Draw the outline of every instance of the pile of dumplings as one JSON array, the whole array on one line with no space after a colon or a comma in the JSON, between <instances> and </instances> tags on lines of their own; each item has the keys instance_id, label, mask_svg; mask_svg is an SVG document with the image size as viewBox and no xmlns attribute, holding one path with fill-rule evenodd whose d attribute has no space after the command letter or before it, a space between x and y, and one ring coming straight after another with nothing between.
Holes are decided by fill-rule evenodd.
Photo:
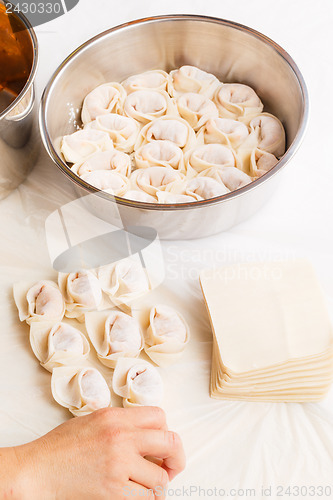
<instances>
[{"instance_id":1,"label":"pile of dumplings","mask_svg":"<svg viewBox=\"0 0 333 500\"><path fill-rule=\"evenodd\" d=\"M158 369L148 361L139 357L143 351L156 365L165 366L175 362L182 354L189 340L190 334L188 326L183 317L175 309L163 304L149 306L146 323L133 314L132 308L138 299L151 291L149 276L137 258L131 257L94 270L83 270L70 274L58 273L58 283L45 279L33 284L21 282L14 285L14 298L19 314L19 318L30 326L30 345L36 357L44 368L52 373L51 388L54 399L62 406L68 408L74 416L86 415L98 409L111 406L111 394L109 384L99 369L94 366L99 362L111 370L113 391L123 398L124 407L143 405L161 406L163 398L163 383ZM91 345L97 356L97 362L90 359Z\"/></svg>"},{"instance_id":2,"label":"pile of dumplings","mask_svg":"<svg viewBox=\"0 0 333 500\"><path fill-rule=\"evenodd\" d=\"M186 203L217 197L238 189L252 182L270 170L285 152L285 130L278 118L264 111L263 103L251 87L238 83L221 83L214 75L192 66L183 66L168 73L161 70L154 70L129 77L121 83L113 82L103 84L91 91L84 99L81 116L83 128L62 138L61 153L73 172L90 185L116 196L140 202L165 204Z\"/></svg>"}]
</instances>

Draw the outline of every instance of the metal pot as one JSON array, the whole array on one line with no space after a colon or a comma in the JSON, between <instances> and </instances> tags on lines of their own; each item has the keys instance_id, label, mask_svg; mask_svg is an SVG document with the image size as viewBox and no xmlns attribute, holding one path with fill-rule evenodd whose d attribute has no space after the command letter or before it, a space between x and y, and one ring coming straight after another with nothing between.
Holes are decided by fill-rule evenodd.
<instances>
[{"instance_id":1,"label":"metal pot","mask_svg":"<svg viewBox=\"0 0 333 500\"><path fill-rule=\"evenodd\" d=\"M38 44L36 35L28 20L21 14L10 14L11 21L20 26L20 30L15 33L15 39L22 49L27 60L28 70L27 78L22 82L17 82L18 94L16 98L4 91L1 92L0 126L0 199L4 198L14 190L26 177L36 162L40 148L40 142L35 101L34 83L36 74L38 57Z\"/></svg>"},{"instance_id":2,"label":"metal pot","mask_svg":"<svg viewBox=\"0 0 333 500\"><path fill-rule=\"evenodd\" d=\"M209 17L189 15L173 15L148 18L131 22L111 29L88 41L67 57L52 77L43 94L40 112L40 127L44 144L51 158L66 176L70 178L79 195L93 194L86 198L93 212L103 219L112 223L115 203L125 226L148 226L157 230L160 237L166 239L184 239L208 236L229 228L254 214L271 195L279 179L279 173L295 153L303 136L308 116L308 96L303 78L293 59L277 44L259 32L233 22ZM216 75L221 81L245 83L253 87L265 104L265 109L279 117L286 128L288 149L283 157L272 170L251 184L229 194L208 200L178 205L160 205L127 200L104 193L89 185L72 172L63 159L60 152L60 141L62 136L73 132L80 123L80 112L84 97L95 87L108 81L121 81L130 75L152 69L163 69L167 71L185 64L195 65Z\"/></svg>"}]
</instances>

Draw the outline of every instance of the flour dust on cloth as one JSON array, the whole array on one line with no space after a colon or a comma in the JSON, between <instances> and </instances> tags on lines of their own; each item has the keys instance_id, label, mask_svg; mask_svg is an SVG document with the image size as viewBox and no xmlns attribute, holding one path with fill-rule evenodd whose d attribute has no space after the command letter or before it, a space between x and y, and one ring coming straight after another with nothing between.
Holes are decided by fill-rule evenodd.
<instances>
[{"instance_id":1,"label":"flour dust on cloth","mask_svg":"<svg viewBox=\"0 0 333 500\"><path fill-rule=\"evenodd\" d=\"M211 396L215 398L236 400L290 402L318 401L326 395L333 380L333 341L332 326L321 289L313 269L306 261L287 261L271 263L240 265L201 272L200 280L213 331L213 351L211 381Z\"/></svg>"}]
</instances>

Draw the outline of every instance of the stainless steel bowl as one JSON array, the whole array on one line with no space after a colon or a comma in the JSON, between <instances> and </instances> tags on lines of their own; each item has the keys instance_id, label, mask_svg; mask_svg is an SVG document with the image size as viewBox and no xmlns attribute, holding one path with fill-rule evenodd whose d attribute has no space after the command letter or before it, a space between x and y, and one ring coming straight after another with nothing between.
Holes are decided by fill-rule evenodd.
<instances>
[{"instance_id":1,"label":"stainless steel bowl","mask_svg":"<svg viewBox=\"0 0 333 500\"><path fill-rule=\"evenodd\" d=\"M38 44L35 32L23 14L11 14L15 23L19 23L21 30L16 33L16 40L20 45L31 67L30 73L15 99L6 96L5 91L1 95L0 124L0 199L4 198L14 190L26 177L36 162L40 149L40 145L35 97L34 84L37 69L38 55ZM9 101L7 106L6 99Z\"/></svg>"},{"instance_id":2,"label":"stainless steel bowl","mask_svg":"<svg viewBox=\"0 0 333 500\"><path fill-rule=\"evenodd\" d=\"M71 54L62 64L52 77L43 94L40 111L40 127L44 144L50 156L65 175L71 179L79 195L95 194L87 198L95 214L112 223L116 203L125 227L132 226L148 226L156 229L160 237L166 239L185 239L203 237L225 230L249 217L256 212L271 195L279 179L278 174L295 153L303 136L308 116L308 95L302 75L292 58L276 43L260 33L237 23L210 17L187 15L174 15L141 19L111 29L88 41ZM283 157L272 170L251 184L229 194L212 199L193 203L161 205L136 202L112 196L97 190L72 173L62 158L59 147L61 136L73 132L80 121L80 111L84 97L95 87L108 81L120 81L133 74L157 68L168 71L185 64L194 65L212 73L225 82L240 82L252 86L265 104L265 109L279 117L286 129L288 149Z\"/></svg>"}]
</instances>

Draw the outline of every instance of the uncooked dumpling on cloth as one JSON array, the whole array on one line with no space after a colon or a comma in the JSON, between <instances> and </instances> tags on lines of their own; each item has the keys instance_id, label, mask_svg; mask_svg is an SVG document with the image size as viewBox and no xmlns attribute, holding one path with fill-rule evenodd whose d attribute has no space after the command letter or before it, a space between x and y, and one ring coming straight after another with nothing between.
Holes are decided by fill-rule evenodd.
<instances>
[{"instance_id":1,"label":"uncooked dumpling on cloth","mask_svg":"<svg viewBox=\"0 0 333 500\"><path fill-rule=\"evenodd\" d=\"M51 388L53 397L58 404L68 409L75 416L82 416L87 415L99 409L111 406L111 397L110 390L105 379L99 371L92 367L80 367L72 366L70 367L60 367L53 370L51 381Z\"/></svg>"},{"instance_id":2,"label":"uncooked dumpling on cloth","mask_svg":"<svg viewBox=\"0 0 333 500\"><path fill-rule=\"evenodd\" d=\"M258 148L279 157L283 155L285 151L285 131L283 126L279 119L271 114L263 113L251 120L250 127L253 131L258 133Z\"/></svg>"},{"instance_id":3,"label":"uncooked dumpling on cloth","mask_svg":"<svg viewBox=\"0 0 333 500\"><path fill-rule=\"evenodd\" d=\"M84 312L91 310L95 310L101 307L103 302L103 296L101 286L96 276L90 270L83 270L81 271L67 274L63 273L59 273L58 278L59 287L64 297L66 304L66 311L65 315L70 318L75 318L82 322Z\"/></svg>"},{"instance_id":4,"label":"uncooked dumpling on cloth","mask_svg":"<svg viewBox=\"0 0 333 500\"><path fill-rule=\"evenodd\" d=\"M14 298L19 314L20 321L26 321L29 325L33 322L52 321L56 322L61 321L65 313L65 303L62 295L56 283L48 280L44 280L38 282L32 286L24 282L20 282L14 285L13 290Z\"/></svg>"},{"instance_id":5,"label":"uncooked dumpling on cloth","mask_svg":"<svg viewBox=\"0 0 333 500\"><path fill-rule=\"evenodd\" d=\"M196 131L206 123L210 119L214 118L218 118L219 115L218 110L214 103L208 98L204 95L190 92L183 94L177 99L177 103L178 109L180 116L186 120L195 131Z\"/></svg>"},{"instance_id":6,"label":"uncooked dumpling on cloth","mask_svg":"<svg viewBox=\"0 0 333 500\"><path fill-rule=\"evenodd\" d=\"M203 94L210 98L213 95L216 88L220 83L218 79L212 74L204 71L194 66L186 65L178 69L171 71L170 75L172 78L172 86L170 89L170 93L176 95L189 92Z\"/></svg>"},{"instance_id":7,"label":"uncooked dumpling on cloth","mask_svg":"<svg viewBox=\"0 0 333 500\"><path fill-rule=\"evenodd\" d=\"M144 346L144 341L140 326L136 319L129 315L121 311L113 310L115 311L91 312L85 314L85 322L88 335L97 353L98 359L105 365L111 368L115 367L116 362L119 357L138 357Z\"/></svg>"},{"instance_id":8,"label":"uncooked dumpling on cloth","mask_svg":"<svg viewBox=\"0 0 333 500\"><path fill-rule=\"evenodd\" d=\"M206 144L217 143L226 145L235 149L241 145L246 139L249 134L248 127L243 123L236 120L225 118L215 118L213 119L209 119L206 124L202 127L198 133L198 135L203 135L204 141Z\"/></svg>"},{"instance_id":9,"label":"uncooked dumpling on cloth","mask_svg":"<svg viewBox=\"0 0 333 500\"><path fill-rule=\"evenodd\" d=\"M90 156L99 151L105 151L113 149L113 142L108 134L104 131L85 128L85 129L76 131L73 134L64 136L61 143L61 151L67 163L75 163L82 162L89 158Z\"/></svg>"},{"instance_id":10,"label":"uncooked dumpling on cloth","mask_svg":"<svg viewBox=\"0 0 333 500\"><path fill-rule=\"evenodd\" d=\"M171 80L169 75L165 71L159 70L152 70L139 74L131 76L122 82L122 86L124 87L128 94L135 91L147 89L154 90L162 90L167 91Z\"/></svg>"},{"instance_id":11,"label":"uncooked dumpling on cloth","mask_svg":"<svg viewBox=\"0 0 333 500\"><path fill-rule=\"evenodd\" d=\"M219 182L212 178L203 176L201 177L197 177L193 179L188 182L185 188L185 194L195 197L198 201L204 199L209 199L226 194L230 192L228 188L221 182Z\"/></svg>"},{"instance_id":12,"label":"uncooked dumpling on cloth","mask_svg":"<svg viewBox=\"0 0 333 500\"><path fill-rule=\"evenodd\" d=\"M179 194L166 191L157 191L156 195L159 203L162 204L169 204L188 203L198 201L192 196L191 196L183 194Z\"/></svg>"},{"instance_id":13,"label":"uncooked dumpling on cloth","mask_svg":"<svg viewBox=\"0 0 333 500\"><path fill-rule=\"evenodd\" d=\"M150 323L146 333L145 340L146 344L145 351L150 358L157 364L161 366L165 366L173 363L179 359L183 352L189 340L190 336L189 328L182 315L172 308L168 306L159 304L152 308L150 312Z\"/></svg>"},{"instance_id":14,"label":"uncooked dumpling on cloth","mask_svg":"<svg viewBox=\"0 0 333 500\"><path fill-rule=\"evenodd\" d=\"M95 170L81 175L81 179L90 184L98 189L102 190L111 194L115 196L123 196L129 187L129 182L128 178L121 174L117 172L110 170Z\"/></svg>"},{"instance_id":15,"label":"uncooked dumpling on cloth","mask_svg":"<svg viewBox=\"0 0 333 500\"><path fill-rule=\"evenodd\" d=\"M92 121L98 117L105 114L121 112L123 107L123 104L127 94L125 90L121 84L117 82L110 82L99 86L89 93L84 100L81 116L83 124L86 124Z\"/></svg>"},{"instance_id":16,"label":"uncooked dumpling on cloth","mask_svg":"<svg viewBox=\"0 0 333 500\"><path fill-rule=\"evenodd\" d=\"M231 192L252 183L252 178L244 172L235 167L222 167L218 168L213 166L212 168L205 170L199 174L199 177L203 176L212 178L218 181L223 183Z\"/></svg>"},{"instance_id":17,"label":"uncooked dumpling on cloth","mask_svg":"<svg viewBox=\"0 0 333 500\"><path fill-rule=\"evenodd\" d=\"M139 149L143 145L156 140L165 140L170 141L185 151L193 147L197 144L196 137L194 131L187 121L179 117L168 116L164 116L149 123L141 129L139 136L135 145L135 150Z\"/></svg>"},{"instance_id":18,"label":"uncooked dumpling on cloth","mask_svg":"<svg viewBox=\"0 0 333 500\"><path fill-rule=\"evenodd\" d=\"M32 323L30 327L30 342L33 352L44 368L51 372L56 367L72 365L79 363L88 357L90 350L89 343L81 331L64 322L59 322L55 324L52 322L44 322L40 323Z\"/></svg>"},{"instance_id":19,"label":"uncooked dumpling on cloth","mask_svg":"<svg viewBox=\"0 0 333 500\"><path fill-rule=\"evenodd\" d=\"M84 174L98 170L111 170L119 173L125 176L129 176L131 172L131 159L129 155L123 152L113 149L109 151L98 152L89 157L86 161L74 164L71 168L73 172L80 176Z\"/></svg>"},{"instance_id":20,"label":"uncooked dumpling on cloth","mask_svg":"<svg viewBox=\"0 0 333 500\"><path fill-rule=\"evenodd\" d=\"M153 196L160 190L172 189L172 187L178 183L180 184L183 180L183 176L171 167L149 167L144 169L139 169L133 172L130 177L131 183L134 188L138 188L144 191Z\"/></svg>"},{"instance_id":21,"label":"uncooked dumpling on cloth","mask_svg":"<svg viewBox=\"0 0 333 500\"><path fill-rule=\"evenodd\" d=\"M253 150L251 155L250 168L250 172L253 177L260 177L266 173L274 167L278 163L278 159L272 154L257 148Z\"/></svg>"},{"instance_id":22,"label":"uncooked dumpling on cloth","mask_svg":"<svg viewBox=\"0 0 333 500\"><path fill-rule=\"evenodd\" d=\"M146 271L143 267L139 259L135 259L134 257L130 257L109 265L103 266L98 269L98 278L103 291L107 294L109 298L114 305L128 309L132 301L150 290L150 287Z\"/></svg>"},{"instance_id":23,"label":"uncooked dumpling on cloth","mask_svg":"<svg viewBox=\"0 0 333 500\"><path fill-rule=\"evenodd\" d=\"M157 203L157 199L145 192L139 189L130 189L122 196L126 199L132 200L133 201L137 201L149 203Z\"/></svg>"},{"instance_id":24,"label":"uncooked dumpling on cloth","mask_svg":"<svg viewBox=\"0 0 333 500\"><path fill-rule=\"evenodd\" d=\"M220 117L223 118L237 119L249 116L257 115L263 111L263 104L254 90L250 87L246 85L237 83L232 84L222 84L216 89L213 100L218 108Z\"/></svg>"},{"instance_id":25,"label":"uncooked dumpling on cloth","mask_svg":"<svg viewBox=\"0 0 333 500\"><path fill-rule=\"evenodd\" d=\"M139 90L128 95L124 103L124 114L136 120L144 125L155 119L165 115L171 115L178 116L177 106L166 91L160 90Z\"/></svg>"},{"instance_id":26,"label":"uncooked dumpling on cloth","mask_svg":"<svg viewBox=\"0 0 333 500\"><path fill-rule=\"evenodd\" d=\"M98 117L92 122L87 124L84 130L98 130L108 134L109 138L113 141L115 148L126 153L131 153L134 149L134 145L137 139L140 130L140 126L137 121L129 117L112 113Z\"/></svg>"},{"instance_id":27,"label":"uncooked dumpling on cloth","mask_svg":"<svg viewBox=\"0 0 333 500\"><path fill-rule=\"evenodd\" d=\"M185 163L185 168L187 176L191 178L194 175L212 167L235 167L235 157L233 151L226 146L219 144L205 144L194 149L186 154L184 159Z\"/></svg>"},{"instance_id":28,"label":"uncooked dumpling on cloth","mask_svg":"<svg viewBox=\"0 0 333 500\"><path fill-rule=\"evenodd\" d=\"M136 166L139 168L146 168L154 166L161 166L165 167L170 166L175 169L181 171L183 168L183 152L175 143L167 140L155 140L144 145L136 151L134 155Z\"/></svg>"},{"instance_id":29,"label":"uncooked dumpling on cloth","mask_svg":"<svg viewBox=\"0 0 333 500\"><path fill-rule=\"evenodd\" d=\"M114 392L123 398L123 407L146 406L161 406L163 398L163 382L157 369L149 363L141 359L119 358L116 365L112 382Z\"/></svg>"}]
</instances>

